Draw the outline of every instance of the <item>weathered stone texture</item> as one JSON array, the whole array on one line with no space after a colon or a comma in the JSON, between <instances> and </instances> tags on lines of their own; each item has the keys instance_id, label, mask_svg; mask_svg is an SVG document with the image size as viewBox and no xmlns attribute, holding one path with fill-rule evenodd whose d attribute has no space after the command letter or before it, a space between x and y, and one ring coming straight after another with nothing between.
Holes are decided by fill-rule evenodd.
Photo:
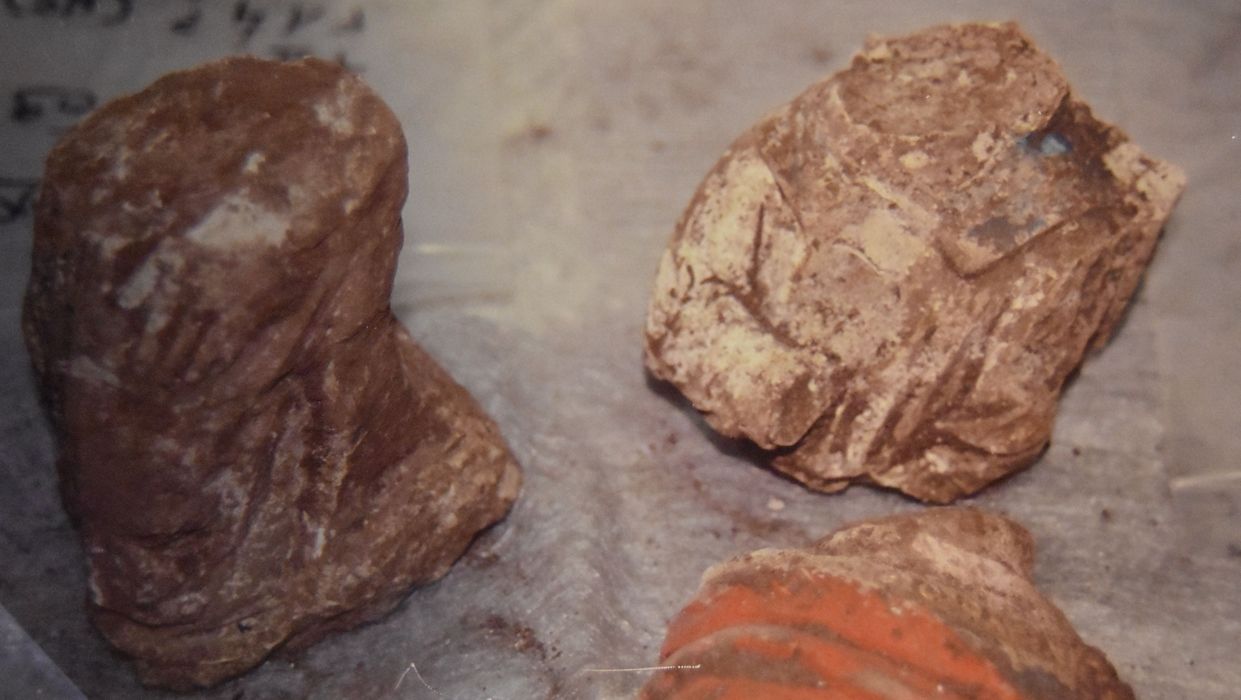
<instances>
[{"instance_id":1,"label":"weathered stone texture","mask_svg":"<svg viewBox=\"0 0 1241 700\"><path fill-rule=\"evenodd\" d=\"M178 688L214 683L254 666L277 647L296 648L389 611L412 586L441 577L478 531L504 515L520 487L519 471L493 421L408 335L389 310L389 296L402 235L400 213L407 189L406 145L394 114L361 81L335 65L313 59L285 64L237 57L166 76L142 92L106 104L69 132L50 155L36 211L33 269L23 318L29 349L60 444L59 466L66 506L79 525L89 561L89 612L107 639L135 659L143 681Z\"/></svg>"},{"instance_id":2,"label":"weathered stone texture","mask_svg":"<svg viewBox=\"0 0 1241 700\"><path fill-rule=\"evenodd\" d=\"M738 137L701 185L678 224L658 271L645 332L646 365L654 375L675 385L719 432L770 449L773 467L818 490L836 491L857 480L892 487L927 501L950 502L1032 462L1047 443L1061 386L1089 349L1104 345L1134 292L1185 179L1177 168L1147 156L1072 95L1059 67L1012 24L939 26L897 39L871 39L847 69L813 86Z\"/></svg>"}]
</instances>

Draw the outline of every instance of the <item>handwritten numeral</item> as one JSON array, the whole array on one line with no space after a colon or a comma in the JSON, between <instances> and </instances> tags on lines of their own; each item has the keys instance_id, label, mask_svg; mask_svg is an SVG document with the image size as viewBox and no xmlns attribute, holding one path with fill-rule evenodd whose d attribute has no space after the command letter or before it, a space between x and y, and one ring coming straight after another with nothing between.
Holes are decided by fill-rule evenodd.
<instances>
[{"instance_id":1,"label":"handwritten numeral","mask_svg":"<svg viewBox=\"0 0 1241 700\"><path fill-rule=\"evenodd\" d=\"M285 31L286 36L291 35L303 27L314 23L322 18L324 14L323 8L319 6L314 6L306 7L299 3L290 8L288 20L286 24Z\"/></svg>"},{"instance_id":2,"label":"handwritten numeral","mask_svg":"<svg viewBox=\"0 0 1241 700\"><path fill-rule=\"evenodd\" d=\"M202 19L203 12L201 7L196 5L184 14L174 19L170 25L171 32L184 36L189 36L194 34Z\"/></svg>"},{"instance_id":3,"label":"handwritten numeral","mask_svg":"<svg viewBox=\"0 0 1241 700\"><path fill-rule=\"evenodd\" d=\"M38 180L31 179L0 177L0 225L11 223L27 215L30 211L34 194L39 184Z\"/></svg>"},{"instance_id":4,"label":"handwritten numeral","mask_svg":"<svg viewBox=\"0 0 1241 700\"><path fill-rule=\"evenodd\" d=\"M254 35L266 20L267 14L265 10L252 8L247 0L238 0L234 6L233 13L233 22L241 27L242 43L247 43Z\"/></svg>"},{"instance_id":5,"label":"handwritten numeral","mask_svg":"<svg viewBox=\"0 0 1241 700\"><path fill-rule=\"evenodd\" d=\"M25 87L15 90L12 96L10 118L15 123L28 123L58 117L67 118L71 121L89 112L96 105L96 96L91 92L84 89L42 85Z\"/></svg>"},{"instance_id":6,"label":"handwritten numeral","mask_svg":"<svg viewBox=\"0 0 1241 700\"><path fill-rule=\"evenodd\" d=\"M338 25L336 29L337 33L359 33L365 30L365 15L363 9L355 9L350 16L348 20Z\"/></svg>"},{"instance_id":7,"label":"handwritten numeral","mask_svg":"<svg viewBox=\"0 0 1241 700\"><path fill-rule=\"evenodd\" d=\"M3 6L9 15L15 18L34 17L52 17L68 19L78 16L98 17L102 25L109 26L121 24L133 15L133 0L3 0Z\"/></svg>"}]
</instances>

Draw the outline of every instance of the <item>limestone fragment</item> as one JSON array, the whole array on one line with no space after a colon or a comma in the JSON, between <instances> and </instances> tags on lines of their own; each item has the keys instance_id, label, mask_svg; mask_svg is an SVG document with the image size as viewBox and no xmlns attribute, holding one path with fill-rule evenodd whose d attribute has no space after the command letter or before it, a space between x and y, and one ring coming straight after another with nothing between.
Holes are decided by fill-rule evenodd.
<instances>
[{"instance_id":1,"label":"limestone fragment","mask_svg":"<svg viewBox=\"0 0 1241 700\"><path fill-rule=\"evenodd\" d=\"M294 649L389 612L413 586L442 577L477 532L505 515L519 488L520 472L496 426L472 399L412 340L389 309L407 183L406 145L395 115L360 80L333 64L311 59L285 64L235 57L166 76L143 91L106 104L69 132L51 153L36 210L33 270L25 302L24 331L59 444L59 468L65 503L80 529L89 565L89 612L106 639L135 660L142 681L179 689L209 685L253 667L277 648Z\"/></svg>"},{"instance_id":2,"label":"limestone fragment","mask_svg":"<svg viewBox=\"0 0 1241 700\"><path fill-rule=\"evenodd\" d=\"M739 136L702 183L678 223L658 271L645 329L645 363L653 375L676 386L719 433L752 441L770 452L772 466L813 488L831 492L858 481L890 487L927 501L950 502L1031 463L1047 445L1062 384L1088 351L1105 345L1127 306L1185 181L1180 169L1145 154L1073 95L1059 67L1013 24L942 25L899 38L871 38L848 68L814 85Z\"/></svg>"}]
</instances>

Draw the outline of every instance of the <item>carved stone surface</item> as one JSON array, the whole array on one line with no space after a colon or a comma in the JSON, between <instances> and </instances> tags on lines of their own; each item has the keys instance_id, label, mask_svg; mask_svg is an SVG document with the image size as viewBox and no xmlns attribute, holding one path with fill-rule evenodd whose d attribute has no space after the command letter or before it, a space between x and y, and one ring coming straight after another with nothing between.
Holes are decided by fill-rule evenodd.
<instances>
[{"instance_id":1,"label":"carved stone surface","mask_svg":"<svg viewBox=\"0 0 1241 700\"><path fill-rule=\"evenodd\" d=\"M1008 519L977 509L945 508L860 522L840 529L809 549L757 551L709 569L695 598L670 624L660 663L677 668L658 675L644 688L643 699L690 697L762 697L1007 698L1013 700L1130 700L1135 696L1101 652L1083 642L1064 615L1031 582L1034 546L1028 531Z\"/></svg>"},{"instance_id":2,"label":"carved stone surface","mask_svg":"<svg viewBox=\"0 0 1241 700\"><path fill-rule=\"evenodd\" d=\"M495 425L469 396L414 343L389 310L389 296L402 233L399 213L407 191L406 146L396 117L361 81L335 65L311 59L285 65L240 57L165 76L141 93L110 102L70 131L50 155L36 211L33 271L26 298L23 329L60 446L59 468L65 504L79 525L89 561L90 612L98 628L119 649L135 658L143 681L178 688L214 683L256 665L277 647L297 648L390 611L412 586L442 577L478 531L503 516L519 490L520 473Z\"/></svg>"},{"instance_id":3,"label":"carved stone surface","mask_svg":"<svg viewBox=\"0 0 1241 700\"><path fill-rule=\"evenodd\" d=\"M769 451L774 467L813 488L834 492L857 480L892 487L925 501L950 502L1032 462L1047 444L1062 384L1089 350L1107 342L1142 276L1161 229L1185 183L1180 170L1145 154L1073 96L1060 69L1011 23L938 26L903 38L870 40L849 68L813 86L738 137L704 181L683 215L660 264L645 331L646 365L654 375L675 385L721 434L748 439Z\"/></svg>"}]
</instances>

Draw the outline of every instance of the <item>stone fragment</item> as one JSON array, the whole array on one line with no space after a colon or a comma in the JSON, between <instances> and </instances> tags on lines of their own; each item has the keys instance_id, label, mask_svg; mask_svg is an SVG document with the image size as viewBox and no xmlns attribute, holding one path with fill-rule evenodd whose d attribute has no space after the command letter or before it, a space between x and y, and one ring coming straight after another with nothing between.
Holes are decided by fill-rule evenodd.
<instances>
[{"instance_id":1,"label":"stone fragment","mask_svg":"<svg viewBox=\"0 0 1241 700\"><path fill-rule=\"evenodd\" d=\"M135 661L143 682L180 689L213 684L255 666L276 648L295 649L389 612L413 586L442 577L477 532L505 515L519 488L520 473L496 426L467 394L412 340L390 311L389 300L402 233L400 214L407 190L406 145L396 116L360 80L333 64L311 59L288 64L236 57L166 76L142 92L106 104L71 130L50 154L36 211L33 265L23 320L28 347L59 443L59 468L65 504L79 527L89 562L89 612L106 639Z\"/></svg>"},{"instance_id":2,"label":"stone fragment","mask_svg":"<svg viewBox=\"0 0 1241 700\"><path fill-rule=\"evenodd\" d=\"M1134 695L1101 652L1083 642L1065 616L1034 587L1030 577L1034 550L1029 532L1003 517L974 509L944 508L862 522L842 529L808 549L756 551L707 570L699 594L670 623L659 665L674 668L657 673L640 693L643 700L686 698L840 698L1046 700L1131 700Z\"/></svg>"},{"instance_id":3,"label":"stone fragment","mask_svg":"<svg viewBox=\"0 0 1241 700\"><path fill-rule=\"evenodd\" d=\"M1061 387L1088 350L1104 346L1125 310L1185 181L1180 169L1143 154L1121 131L1098 120L1071 92L1058 66L1013 24L966 24L936 27L895 39L872 38L848 68L813 86L741 135L703 181L680 220L659 266L645 332L645 362L652 375L675 385L720 433L752 441L770 452L772 466L813 488L831 492L858 481L890 487L927 501L950 502L1031 463L1047 444Z\"/></svg>"}]
</instances>

